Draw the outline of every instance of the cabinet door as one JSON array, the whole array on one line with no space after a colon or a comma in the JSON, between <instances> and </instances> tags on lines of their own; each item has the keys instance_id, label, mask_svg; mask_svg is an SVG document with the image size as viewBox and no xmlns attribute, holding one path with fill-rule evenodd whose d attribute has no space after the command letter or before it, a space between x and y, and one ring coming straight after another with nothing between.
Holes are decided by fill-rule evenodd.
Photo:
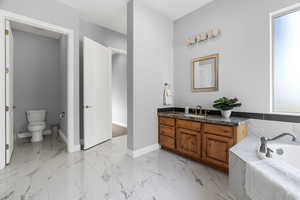
<instances>
[{"instance_id":1,"label":"cabinet door","mask_svg":"<svg viewBox=\"0 0 300 200\"><path fill-rule=\"evenodd\" d=\"M175 149L175 139L167 136L161 135L160 134L159 141L160 145L167 148L171 149Z\"/></svg>"},{"instance_id":2,"label":"cabinet door","mask_svg":"<svg viewBox=\"0 0 300 200\"><path fill-rule=\"evenodd\" d=\"M233 145L233 139L225 137L209 134L205 134L203 135L202 152L202 159L213 164L226 168L228 167L228 164L229 150Z\"/></svg>"},{"instance_id":3,"label":"cabinet door","mask_svg":"<svg viewBox=\"0 0 300 200\"><path fill-rule=\"evenodd\" d=\"M195 131L181 128L177 128L176 133L177 150L178 150L181 152L196 158L200 158L201 156L200 149L201 151L201 137L200 132Z\"/></svg>"}]
</instances>

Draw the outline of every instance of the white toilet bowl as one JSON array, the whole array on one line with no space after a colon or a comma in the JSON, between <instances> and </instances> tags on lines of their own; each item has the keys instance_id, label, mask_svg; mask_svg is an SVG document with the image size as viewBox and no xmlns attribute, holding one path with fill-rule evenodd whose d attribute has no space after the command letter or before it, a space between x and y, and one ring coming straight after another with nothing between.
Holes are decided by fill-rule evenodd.
<instances>
[{"instance_id":1,"label":"white toilet bowl","mask_svg":"<svg viewBox=\"0 0 300 200\"><path fill-rule=\"evenodd\" d=\"M43 140L43 132L46 127L46 123L44 122L37 122L35 123L30 123L28 126L28 130L30 131L32 135L31 142L39 142Z\"/></svg>"},{"instance_id":2,"label":"white toilet bowl","mask_svg":"<svg viewBox=\"0 0 300 200\"><path fill-rule=\"evenodd\" d=\"M30 131L32 135L31 142L39 142L43 140L43 132L46 127L46 121L45 123L47 111L45 110L31 110L33 111L28 111L26 112L28 123L29 121L28 127L27 127L29 132Z\"/></svg>"}]
</instances>

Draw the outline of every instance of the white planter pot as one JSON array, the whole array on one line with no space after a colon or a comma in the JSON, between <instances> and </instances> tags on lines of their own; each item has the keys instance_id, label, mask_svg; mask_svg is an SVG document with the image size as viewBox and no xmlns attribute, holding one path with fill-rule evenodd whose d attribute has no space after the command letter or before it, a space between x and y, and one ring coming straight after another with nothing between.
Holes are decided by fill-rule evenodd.
<instances>
[{"instance_id":1,"label":"white planter pot","mask_svg":"<svg viewBox=\"0 0 300 200\"><path fill-rule=\"evenodd\" d=\"M225 111L221 110L221 115L222 113L223 118L228 119L230 118L232 111L233 110L227 110Z\"/></svg>"}]
</instances>

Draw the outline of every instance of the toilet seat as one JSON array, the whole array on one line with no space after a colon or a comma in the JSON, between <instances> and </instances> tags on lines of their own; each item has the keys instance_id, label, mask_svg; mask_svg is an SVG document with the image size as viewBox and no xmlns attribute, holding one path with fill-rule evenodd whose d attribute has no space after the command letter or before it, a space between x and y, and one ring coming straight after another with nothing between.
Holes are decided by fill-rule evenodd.
<instances>
[{"instance_id":1,"label":"toilet seat","mask_svg":"<svg viewBox=\"0 0 300 200\"><path fill-rule=\"evenodd\" d=\"M46 125L44 124L39 124L33 125L29 124L28 126L28 130L32 132L33 131L41 131L46 128Z\"/></svg>"},{"instance_id":2,"label":"toilet seat","mask_svg":"<svg viewBox=\"0 0 300 200\"><path fill-rule=\"evenodd\" d=\"M37 130L42 129L44 129L46 127L46 123L44 122L34 122L36 123L32 123L28 124L28 129L29 131L33 129Z\"/></svg>"},{"instance_id":3,"label":"toilet seat","mask_svg":"<svg viewBox=\"0 0 300 200\"><path fill-rule=\"evenodd\" d=\"M27 125L29 126L39 126L46 125L46 122L32 122Z\"/></svg>"}]
</instances>

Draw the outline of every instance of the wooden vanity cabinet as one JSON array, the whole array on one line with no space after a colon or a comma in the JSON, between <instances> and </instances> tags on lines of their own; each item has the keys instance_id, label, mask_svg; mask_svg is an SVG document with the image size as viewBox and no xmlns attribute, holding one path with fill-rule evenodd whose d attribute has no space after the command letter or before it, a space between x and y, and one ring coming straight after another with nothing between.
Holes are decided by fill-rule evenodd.
<instances>
[{"instance_id":1,"label":"wooden vanity cabinet","mask_svg":"<svg viewBox=\"0 0 300 200\"><path fill-rule=\"evenodd\" d=\"M159 117L159 142L162 147L185 156L189 157L193 159L204 163L228 173L229 150L231 147L240 141L247 136L247 125L243 124L238 126L230 126L205 123L194 121L163 117Z\"/></svg>"},{"instance_id":2,"label":"wooden vanity cabinet","mask_svg":"<svg viewBox=\"0 0 300 200\"><path fill-rule=\"evenodd\" d=\"M202 160L206 162L211 163L222 168L227 168L228 166L229 154L229 150L234 144L234 138L233 140L234 132L234 127L230 126L229 126L210 124L206 123L204 126L202 134L203 141L202 144Z\"/></svg>"},{"instance_id":3,"label":"wooden vanity cabinet","mask_svg":"<svg viewBox=\"0 0 300 200\"><path fill-rule=\"evenodd\" d=\"M202 157L203 161L205 161L221 167L226 168L228 167L229 154L229 150L234 144L233 140L234 139L221 136L210 134L203 133L203 140Z\"/></svg>"},{"instance_id":4,"label":"wooden vanity cabinet","mask_svg":"<svg viewBox=\"0 0 300 200\"><path fill-rule=\"evenodd\" d=\"M240 141L247 136L248 132L247 125L243 124L236 126L219 125L207 123L205 123L203 127L202 134L202 161L206 163L211 164L224 171L228 172L229 153L229 149Z\"/></svg>"},{"instance_id":5,"label":"wooden vanity cabinet","mask_svg":"<svg viewBox=\"0 0 300 200\"><path fill-rule=\"evenodd\" d=\"M175 132L175 119L171 118L164 117L160 117L159 120L159 141L160 145L169 149L176 149Z\"/></svg>"},{"instance_id":6,"label":"wooden vanity cabinet","mask_svg":"<svg viewBox=\"0 0 300 200\"><path fill-rule=\"evenodd\" d=\"M196 122L183 120L176 120L176 146L178 151L194 158L201 158L201 128L202 124L200 122Z\"/></svg>"}]
</instances>

